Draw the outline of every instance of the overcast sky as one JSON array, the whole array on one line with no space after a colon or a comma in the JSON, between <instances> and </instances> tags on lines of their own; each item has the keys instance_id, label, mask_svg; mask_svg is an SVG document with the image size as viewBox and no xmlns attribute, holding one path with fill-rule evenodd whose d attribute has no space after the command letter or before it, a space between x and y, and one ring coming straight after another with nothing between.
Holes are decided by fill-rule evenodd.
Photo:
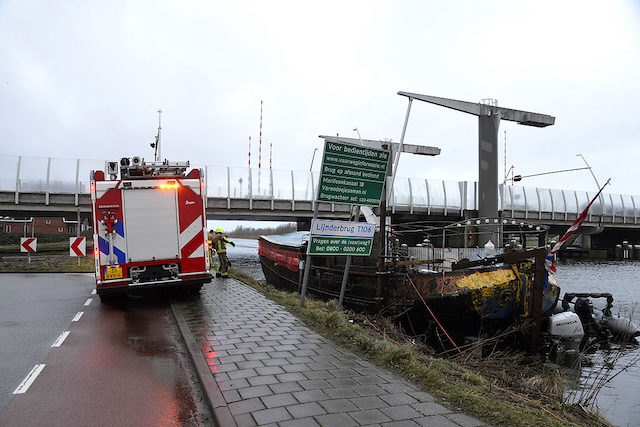
<instances>
[{"instance_id":1,"label":"overcast sky","mask_svg":"<svg viewBox=\"0 0 640 427\"><path fill-rule=\"evenodd\" d=\"M634 1L320 1L182 1L0 0L0 142L1 154L114 160L135 154L153 160L152 142L158 127L158 109L162 109L162 157L173 161L188 160L197 165L247 166L251 136L251 166L259 166L260 108L263 100L261 167L288 170L309 170L314 149L322 150L321 134L357 137L356 126L364 139L400 139L408 100L396 93L404 91L474 102L487 98L497 99L500 106L556 116L556 125L540 129L503 121L500 126L500 181L505 174L505 138L507 169L513 166L516 174L528 175L585 167L581 153L601 185L610 177L609 193L639 195L640 117L640 2ZM437 157L402 156L398 176L475 182L478 176L478 125L475 117L415 100L404 142L440 147L443 153ZM594 179L587 170L524 178L520 186L596 191Z\"/></svg>"}]
</instances>

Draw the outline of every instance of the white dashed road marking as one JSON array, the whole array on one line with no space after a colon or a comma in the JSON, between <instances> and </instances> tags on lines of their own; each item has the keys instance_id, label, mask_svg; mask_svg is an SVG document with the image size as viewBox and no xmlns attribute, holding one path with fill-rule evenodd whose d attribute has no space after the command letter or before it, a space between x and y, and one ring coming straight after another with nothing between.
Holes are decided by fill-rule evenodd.
<instances>
[{"instance_id":1,"label":"white dashed road marking","mask_svg":"<svg viewBox=\"0 0 640 427\"><path fill-rule=\"evenodd\" d=\"M12 394L22 394L26 392L30 386L45 367L45 364L37 364L31 371L18 387L16 389Z\"/></svg>"},{"instance_id":2,"label":"white dashed road marking","mask_svg":"<svg viewBox=\"0 0 640 427\"><path fill-rule=\"evenodd\" d=\"M66 331L62 333L58 338L52 345L52 347L60 347L68 335L69 335L70 331Z\"/></svg>"}]
</instances>

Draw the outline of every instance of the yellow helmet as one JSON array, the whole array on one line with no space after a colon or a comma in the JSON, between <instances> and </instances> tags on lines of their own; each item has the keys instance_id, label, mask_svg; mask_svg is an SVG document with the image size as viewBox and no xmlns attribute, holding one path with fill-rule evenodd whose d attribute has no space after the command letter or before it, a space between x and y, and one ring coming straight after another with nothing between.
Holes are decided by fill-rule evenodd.
<instances>
[{"instance_id":1,"label":"yellow helmet","mask_svg":"<svg viewBox=\"0 0 640 427\"><path fill-rule=\"evenodd\" d=\"M221 228L219 226L216 230L216 234L217 233L223 234L224 232L225 231Z\"/></svg>"}]
</instances>

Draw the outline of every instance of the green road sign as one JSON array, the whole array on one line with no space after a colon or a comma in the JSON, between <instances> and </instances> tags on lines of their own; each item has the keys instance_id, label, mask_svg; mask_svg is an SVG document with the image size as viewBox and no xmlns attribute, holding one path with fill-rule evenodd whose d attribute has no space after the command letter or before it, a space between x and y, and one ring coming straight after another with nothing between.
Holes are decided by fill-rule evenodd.
<instances>
[{"instance_id":1,"label":"green road sign","mask_svg":"<svg viewBox=\"0 0 640 427\"><path fill-rule=\"evenodd\" d=\"M372 223L348 221L312 219L311 228L310 232L312 236L323 237L336 237L359 238L373 238L375 233L376 224Z\"/></svg>"},{"instance_id":2,"label":"green road sign","mask_svg":"<svg viewBox=\"0 0 640 427\"><path fill-rule=\"evenodd\" d=\"M335 142L325 141L324 154L318 191L317 201L324 202L371 206L379 206L386 177L389 159L389 151Z\"/></svg>"},{"instance_id":3,"label":"green road sign","mask_svg":"<svg viewBox=\"0 0 640 427\"><path fill-rule=\"evenodd\" d=\"M342 255L365 256L369 256L371 253L373 239L369 238L326 237L312 236L310 238L309 255Z\"/></svg>"}]
</instances>

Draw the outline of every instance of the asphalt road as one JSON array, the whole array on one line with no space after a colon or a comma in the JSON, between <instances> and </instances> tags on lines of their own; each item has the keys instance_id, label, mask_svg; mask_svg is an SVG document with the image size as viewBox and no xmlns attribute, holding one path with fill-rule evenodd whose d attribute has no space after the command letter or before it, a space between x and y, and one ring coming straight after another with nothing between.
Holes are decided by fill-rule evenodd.
<instances>
[{"instance_id":1,"label":"asphalt road","mask_svg":"<svg viewBox=\"0 0 640 427\"><path fill-rule=\"evenodd\" d=\"M166 298L162 295L134 297L108 304L101 304L98 297L92 294L94 282L91 274L0 274L0 425L8 427L30 425L65 426L102 426L125 425L148 426L205 426L213 424L176 327Z\"/></svg>"}]
</instances>

